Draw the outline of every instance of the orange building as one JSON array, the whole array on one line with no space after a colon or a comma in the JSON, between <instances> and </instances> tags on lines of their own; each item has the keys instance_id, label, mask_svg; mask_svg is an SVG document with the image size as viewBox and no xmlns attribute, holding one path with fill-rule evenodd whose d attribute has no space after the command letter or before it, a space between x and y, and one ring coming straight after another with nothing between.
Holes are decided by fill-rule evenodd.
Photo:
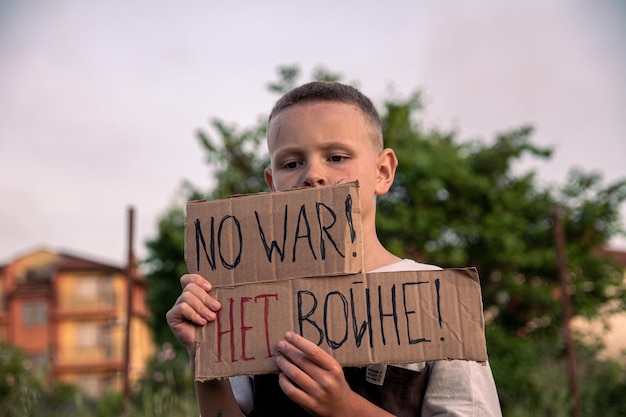
<instances>
[{"instance_id":1,"label":"orange building","mask_svg":"<svg viewBox=\"0 0 626 417\"><path fill-rule=\"evenodd\" d=\"M125 373L128 282L125 269L82 257L40 249L19 257L0 267L0 340L23 349L33 359L35 366L49 377L77 385L87 393L96 396L110 390L123 391ZM149 313L145 302L146 290L144 279L136 276L132 281L132 311L130 315L130 347L128 374L131 383L140 376L155 350L148 323Z\"/></svg>"}]
</instances>

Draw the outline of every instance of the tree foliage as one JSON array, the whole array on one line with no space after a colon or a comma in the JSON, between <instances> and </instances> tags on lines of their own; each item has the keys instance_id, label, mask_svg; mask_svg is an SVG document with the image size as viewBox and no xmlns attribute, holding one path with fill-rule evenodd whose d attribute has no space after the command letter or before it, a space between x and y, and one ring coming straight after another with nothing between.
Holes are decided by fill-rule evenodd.
<instances>
[{"instance_id":1,"label":"tree foliage","mask_svg":"<svg viewBox=\"0 0 626 417\"><path fill-rule=\"evenodd\" d=\"M22 350L4 343L0 343L0 416L7 417L32 417L36 416L57 417L72 415L80 415L88 417L112 416L120 412L119 401L117 407L110 409L111 413L103 414L95 413L102 410L102 406L96 406L93 400L82 394L78 388L69 384L47 378L46 366L33 360ZM85 408L95 411L93 413L85 414Z\"/></svg>"},{"instance_id":2,"label":"tree foliage","mask_svg":"<svg viewBox=\"0 0 626 417\"><path fill-rule=\"evenodd\" d=\"M485 307L500 325L521 336L542 327L559 326L561 322L556 257L553 235L553 206L561 207L566 231L567 251L571 278L573 303L578 314L590 315L597 311L597 306L613 300L623 302L623 292L606 292L606 287L621 287L621 271L597 255L595 250L604 245L620 229L619 207L626 197L626 179L604 186L599 175L575 170L570 173L567 184L560 190L542 188L537 181L535 172L515 173L515 163L524 157L550 158L552 150L533 145L530 139L534 129L530 126L523 126L499 134L491 144L474 141L457 142L453 132L425 131L416 121L416 113L420 108L419 95L414 94L407 101L387 101L383 115L385 144L397 150L399 165L396 179L390 193L379 203L378 228L381 239L398 254L425 260L446 267L471 265L477 267L481 275Z\"/></svg>"},{"instance_id":3,"label":"tree foliage","mask_svg":"<svg viewBox=\"0 0 626 417\"><path fill-rule=\"evenodd\" d=\"M182 206L172 205L163 215L159 221L157 236L146 243L149 255L144 262L148 269L146 276L148 286L147 303L150 309L152 320L151 324L155 341L159 344L176 343L173 336L166 323L165 314L174 304L181 292L179 278L188 271L184 262L184 230L185 212ZM189 189L185 189L185 195L192 193Z\"/></svg>"},{"instance_id":4,"label":"tree foliage","mask_svg":"<svg viewBox=\"0 0 626 417\"><path fill-rule=\"evenodd\" d=\"M396 150L400 164L392 190L379 201L377 225L381 240L394 253L447 267L476 266L481 277L487 328L488 349L505 415L563 415L568 406L560 331L562 324L561 306L553 231L553 207L560 207L567 245L566 251L571 281L569 291L576 314L590 316L598 313L602 305L611 305L617 310L623 310L626 297L620 268L596 252L615 235L623 232L618 211L626 198L626 178L606 185L598 173L572 170L565 184L559 187L541 186L534 171L519 172L519 162L524 158L550 159L553 150L532 144L533 126L521 126L504 131L490 141L461 141L456 132L425 128L420 118L422 105L419 93L415 92L404 98L389 98L381 107L385 144ZM182 193L185 199L218 198L230 195L264 191L263 171L269 162L265 146L265 122L261 119L253 126L245 129L215 118L210 121L210 131L199 130L198 138L216 182L208 192L188 183ZM156 318L154 325L158 341L175 343L163 318L180 292L178 278L185 270L183 259L184 209L174 205L161 218L158 235L148 243L149 255L146 261L150 286L150 304ZM617 383L624 380L624 365L596 360L593 349L581 345L582 367L588 371L581 387L589 416L602 410L603 415L620 415L622 408L606 406L602 399L626 394L626 389L594 390L593 385L600 379ZM278 79L266 87L280 95L300 83L301 74L297 66L279 67ZM321 67L315 70L312 78L337 81L343 76Z\"/></svg>"}]
</instances>

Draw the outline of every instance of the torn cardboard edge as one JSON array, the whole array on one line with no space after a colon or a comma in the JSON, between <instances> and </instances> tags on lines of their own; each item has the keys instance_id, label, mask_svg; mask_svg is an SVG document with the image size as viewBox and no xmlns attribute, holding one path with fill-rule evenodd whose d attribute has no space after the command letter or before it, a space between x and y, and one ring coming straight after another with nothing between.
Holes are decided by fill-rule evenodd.
<instances>
[{"instance_id":1,"label":"torn cardboard edge","mask_svg":"<svg viewBox=\"0 0 626 417\"><path fill-rule=\"evenodd\" d=\"M259 282L306 277L343 275L361 272L363 251L358 181L334 186L238 196L212 201L194 201L188 203L185 224L185 259L189 273L199 273L216 287L241 285L250 282Z\"/></svg>"},{"instance_id":2,"label":"torn cardboard edge","mask_svg":"<svg viewBox=\"0 0 626 417\"><path fill-rule=\"evenodd\" d=\"M332 277L312 277L261 283L249 283L229 288L216 288L213 295L223 303L217 320L196 330L196 381L202 381L240 375L252 375L276 372L275 358L278 354L276 346L288 330L294 331L317 344L344 366L363 366L376 363L397 364L450 359L458 359L485 362L487 358L481 291L477 271L473 268L343 275Z\"/></svg>"}]
</instances>

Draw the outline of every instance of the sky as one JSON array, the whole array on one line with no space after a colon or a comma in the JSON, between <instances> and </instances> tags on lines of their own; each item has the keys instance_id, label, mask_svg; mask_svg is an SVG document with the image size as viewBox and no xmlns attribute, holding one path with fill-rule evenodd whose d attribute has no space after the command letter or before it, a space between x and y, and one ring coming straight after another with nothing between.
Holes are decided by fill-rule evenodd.
<instances>
[{"instance_id":1,"label":"sky","mask_svg":"<svg viewBox=\"0 0 626 417\"><path fill-rule=\"evenodd\" d=\"M571 167L603 173L606 184L626 177L626 3L619 0L488 1L366 1L234 1L230 2L145 0L88 2L76 0L0 0L0 264L38 247L64 251L122 265L127 257L127 207L135 209L135 249L139 257L146 256L145 241L156 236L158 219L173 203L180 202L180 187L184 179L207 189L211 184L210 172L195 133L215 117L245 128L267 114L277 97L267 91L267 83L275 79L278 66L298 64L306 81L315 67L323 66L344 76L346 81L355 82L379 106L391 92L402 98L419 89L427 107L422 117L427 125L456 131L460 139L490 141L500 132L529 123L536 127L532 142L555 149L549 162L525 161L518 169L536 169L543 184L563 184ZM626 249L626 239L611 242L616 249Z\"/></svg>"}]
</instances>

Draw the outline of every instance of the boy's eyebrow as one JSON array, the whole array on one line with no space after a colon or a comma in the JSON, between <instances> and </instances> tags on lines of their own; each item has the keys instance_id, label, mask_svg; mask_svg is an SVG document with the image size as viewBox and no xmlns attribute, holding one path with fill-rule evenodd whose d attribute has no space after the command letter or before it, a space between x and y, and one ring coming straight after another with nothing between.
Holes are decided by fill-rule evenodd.
<instances>
[{"instance_id":1,"label":"boy's eyebrow","mask_svg":"<svg viewBox=\"0 0 626 417\"><path fill-rule=\"evenodd\" d=\"M284 148L284 147L279 150L275 151L273 155L274 158L300 154L303 152L296 147L290 147Z\"/></svg>"},{"instance_id":2,"label":"boy's eyebrow","mask_svg":"<svg viewBox=\"0 0 626 417\"><path fill-rule=\"evenodd\" d=\"M299 157L304 153L298 147L292 146L288 146L286 147L282 147L274 152L270 152L270 157L272 162L278 162L281 160L286 158Z\"/></svg>"},{"instance_id":3,"label":"boy's eyebrow","mask_svg":"<svg viewBox=\"0 0 626 417\"><path fill-rule=\"evenodd\" d=\"M337 141L330 141L330 142L322 144L319 147L322 151L335 150L351 151L355 149L355 146L351 142ZM288 144L282 147L274 153L274 157L279 156L283 156L283 154L289 155L296 154L294 155L302 154L304 151L298 146L293 146Z\"/></svg>"}]
</instances>

